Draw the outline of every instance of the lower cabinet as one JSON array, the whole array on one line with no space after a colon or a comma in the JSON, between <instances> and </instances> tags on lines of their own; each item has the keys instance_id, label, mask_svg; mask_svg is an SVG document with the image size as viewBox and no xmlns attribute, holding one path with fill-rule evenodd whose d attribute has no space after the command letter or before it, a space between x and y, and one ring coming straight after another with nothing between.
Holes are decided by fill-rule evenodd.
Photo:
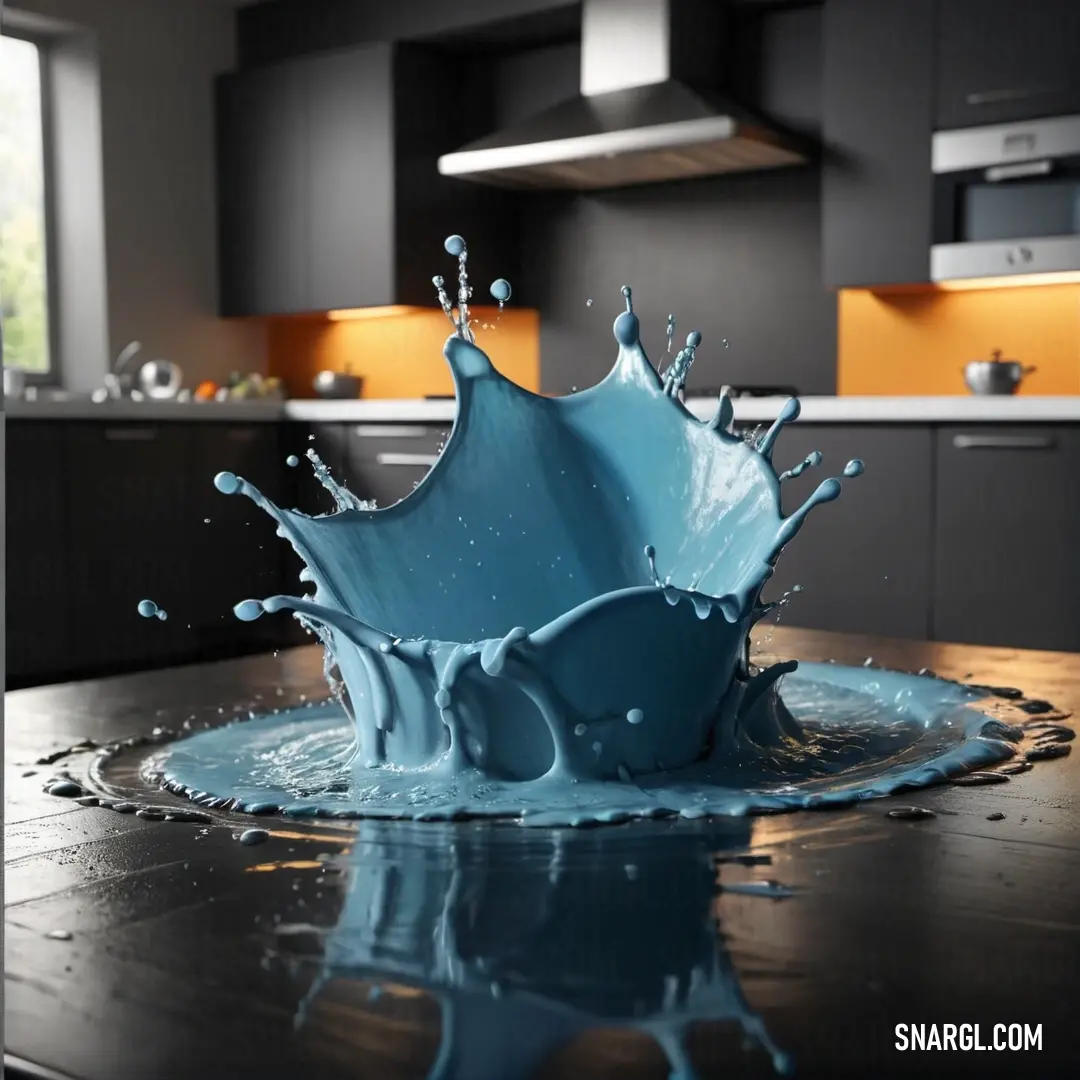
<instances>
[{"instance_id":1,"label":"lower cabinet","mask_svg":"<svg viewBox=\"0 0 1080 1080\"><path fill-rule=\"evenodd\" d=\"M276 501L283 496L286 467L280 448L282 433L277 424L163 423L31 420L7 421L7 686L13 687L235 656L272 649L286 640L281 621L267 618L243 624L231 612L237 600L280 592L287 545L276 535L273 521L246 498L226 497L213 487L213 476L224 469L245 476ZM141 618L136 608L146 598L166 612L166 620Z\"/></svg>"},{"instance_id":2,"label":"lower cabinet","mask_svg":"<svg viewBox=\"0 0 1080 1080\"><path fill-rule=\"evenodd\" d=\"M451 425L401 424L355 424L346 426L346 472L351 488L359 497L373 501L378 508L388 507L408 496L423 479L434 464L451 431Z\"/></svg>"},{"instance_id":3,"label":"lower cabinet","mask_svg":"<svg viewBox=\"0 0 1080 1080\"><path fill-rule=\"evenodd\" d=\"M801 530L780 555L774 575L762 593L765 600L780 600L787 591L789 604L766 619L800 627L888 636L927 638L931 620L932 430L927 426L826 425L805 423L786 426L772 455L778 469L791 468L816 449L823 454L823 464L781 484L784 514L793 512L827 476L840 476L847 461L857 457L865 463L865 476L842 480L843 490L839 500L813 509Z\"/></svg>"},{"instance_id":4,"label":"lower cabinet","mask_svg":"<svg viewBox=\"0 0 1080 1080\"><path fill-rule=\"evenodd\" d=\"M73 530L67 500L65 448L55 425L7 420L6 425L6 577L6 670L9 687L47 680L70 664L73 647L67 610L72 589L70 552L73 548Z\"/></svg>"},{"instance_id":5,"label":"lower cabinet","mask_svg":"<svg viewBox=\"0 0 1080 1080\"><path fill-rule=\"evenodd\" d=\"M1005 425L985 427L968 424L940 428L937 432L937 467L932 637L948 641L1080 652L1080 489L1080 425Z\"/></svg>"},{"instance_id":6,"label":"lower cabinet","mask_svg":"<svg viewBox=\"0 0 1080 1080\"><path fill-rule=\"evenodd\" d=\"M231 609L244 598L307 591L298 576L303 565L268 516L247 499L221 495L212 477L224 469L244 476L280 505L316 515L334 510L333 500L303 459L309 448L357 495L386 508L407 496L434 465L451 424L380 424L63 422L7 420L7 686L12 687L253 653L311 641L296 621L282 614L242 624ZM784 513L791 514L826 476L839 476L849 458L863 459L865 476L844 480L841 498L816 509L781 555L763 598L790 600L777 614L780 624L846 632L1080 652L1080 495L1080 425L827 425L804 423L786 427L773 453L778 468L789 468L817 449L824 463L781 485ZM151 599L169 614L165 621L140 618L136 609L141 599Z\"/></svg>"},{"instance_id":7,"label":"lower cabinet","mask_svg":"<svg viewBox=\"0 0 1080 1080\"><path fill-rule=\"evenodd\" d=\"M193 651L189 624L192 597L194 549L189 501L191 476L188 468L191 430L184 424L88 422L62 426L43 421L63 443L64 467L57 480L65 484L71 543L65 555L71 577L66 612L70 642L69 675L179 663ZM168 614L166 620L140 618L136 608L142 599L151 600Z\"/></svg>"},{"instance_id":8,"label":"lower cabinet","mask_svg":"<svg viewBox=\"0 0 1080 1080\"><path fill-rule=\"evenodd\" d=\"M187 556L192 579L185 620L191 629L191 646L202 656L230 656L270 650L283 640L279 617L264 617L252 622L240 622L233 613L234 604L248 598L263 598L282 591L282 578L287 555L293 552L276 533L276 522L245 496L225 496L214 487L213 477L224 470L246 478L277 505L285 501L289 469L281 449L281 429L274 423L227 424L214 422L190 424L188 473L190 488L183 532L193 540Z\"/></svg>"}]
</instances>

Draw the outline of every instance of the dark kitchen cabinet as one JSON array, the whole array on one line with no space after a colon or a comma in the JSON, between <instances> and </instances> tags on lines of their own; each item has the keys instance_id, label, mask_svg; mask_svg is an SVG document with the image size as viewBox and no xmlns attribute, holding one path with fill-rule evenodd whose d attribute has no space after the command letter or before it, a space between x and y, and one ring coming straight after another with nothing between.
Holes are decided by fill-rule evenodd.
<instances>
[{"instance_id":1,"label":"dark kitchen cabinet","mask_svg":"<svg viewBox=\"0 0 1080 1080\"><path fill-rule=\"evenodd\" d=\"M362 498L374 501L377 507L385 508L405 498L424 478L436 460L450 433L451 425L400 424L355 424L347 426L347 472L352 490Z\"/></svg>"},{"instance_id":2,"label":"dark kitchen cabinet","mask_svg":"<svg viewBox=\"0 0 1080 1080\"><path fill-rule=\"evenodd\" d=\"M217 90L217 142L221 308L223 315L253 315L307 310L308 284L307 277L310 206L306 141L305 64L293 62L222 79Z\"/></svg>"},{"instance_id":3,"label":"dark kitchen cabinet","mask_svg":"<svg viewBox=\"0 0 1080 1080\"><path fill-rule=\"evenodd\" d=\"M823 278L828 287L865 287L929 281L932 210L931 156L934 17L935 0L827 0L824 10L822 233Z\"/></svg>"},{"instance_id":4,"label":"dark kitchen cabinet","mask_svg":"<svg viewBox=\"0 0 1080 1080\"><path fill-rule=\"evenodd\" d=\"M6 427L6 675L8 688L45 681L71 667L72 644L67 609L72 585L69 555L72 545L71 519L67 503L68 489L63 432L53 425L7 420Z\"/></svg>"},{"instance_id":5,"label":"dark kitchen cabinet","mask_svg":"<svg viewBox=\"0 0 1080 1080\"><path fill-rule=\"evenodd\" d=\"M865 462L866 476L844 480L840 499L814 509L799 533L778 558L775 574L762 593L765 600L777 600L796 585L803 587L778 614L780 624L857 633L926 639L931 617L932 430L927 426L840 426L808 424L786 428L773 455L778 467L790 468L815 449L825 455L821 466L781 485L785 515L797 508L826 476L840 476L846 461L858 457Z\"/></svg>"},{"instance_id":6,"label":"dark kitchen cabinet","mask_svg":"<svg viewBox=\"0 0 1080 1080\"><path fill-rule=\"evenodd\" d=\"M939 0L937 41L935 127L943 130L1017 121L1080 112L1080 4L1075 0Z\"/></svg>"},{"instance_id":7,"label":"dark kitchen cabinet","mask_svg":"<svg viewBox=\"0 0 1080 1080\"><path fill-rule=\"evenodd\" d=\"M435 306L432 274L449 269L441 241L452 232L464 234L471 246L470 267L482 281L515 274L516 239L513 233L510 196L438 174L437 157L493 128L494 96L484 79L456 57L417 45L377 43L308 56L220 77L217 88L217 129L221 314L228 316L270 315L401 304Z\"/></svg>"},{"instance_id":8,"label":"dark kitchen cabinet","mask_svg":"<svg viewBox=\"0 0 1080 1080\"><path fill-rule=\"evenodd\" d=\"M964 643L1080 651L1080 558L1080 501L1075 480L1080 471L1080 426L945 426L938 431L936 492L933 638Z\"/></svg>"},{"instance_id":9,"label":"dark kitchen cabinet","mask_svg":"<svg viewBox=\"0 0 1080 1080\"><path fill-rule=\"evenodd\" d=\"M317 310L384 305L395 303L393 86L392 49L384 44L317 57L307 62L310 247L308 258L308 308Z\"/></svg>"},{"instance_id":10,"label":"dark kitchen cabinet","mask_svg":"<svg viewBox=\"0 0 1080 1080\"><path fill-rule=\"evenodd\" d=\"M71 425L63 434L71 536L67 557L71 577L67 612L75 671L106 671L179 662L193 651L194 637L188 613L195 571L188 506L189 484L189 431L186 425L88 422ZM153 601L169 615L164 621L139 617L136 605L144 598Z\"/></svg>"},{"instance_id":11,"label":"dark kitchen cabinet","mask_svg":"<svg viewBox=\"0 0 1080 1080\"><path fill-rule=\"evenodd\" d=\"M280 450L281 430L275 423L224 424L200 423L191 426L189 468L191 486L185 530L196 538L189 555L194 579L185 616L193 631L193 645L201 656L229 656L272 649L282 636L274 618L267 617L248 623L236 619L232 609L237 602L249 598L264 598L280 591L286 556L285 544L276 534L276 522L246 496L226 496L212 485L215 474L225 470L247 479L276 504L286 490L286 463Z\"/></svg>"},{"instance_id":12,"label":"dark kitchen cabinet","mask_svg":"<svg viewBox=\"0 0 1080 1080\"><path fill-rule=\"evenodd\" d=\"M392 302L393 156L390 45L370 45L223 77L218 84L218 142L222 311L223 315L262 315L388 304Z\"/></svg>"}]
</instances>

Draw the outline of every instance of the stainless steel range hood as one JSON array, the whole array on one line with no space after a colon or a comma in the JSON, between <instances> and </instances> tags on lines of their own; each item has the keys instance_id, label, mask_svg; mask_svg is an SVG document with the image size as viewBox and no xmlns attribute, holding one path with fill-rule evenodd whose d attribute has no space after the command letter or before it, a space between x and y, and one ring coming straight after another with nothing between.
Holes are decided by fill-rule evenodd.
<instances>
[{"instance_id":1,"label":"stainless steel range hood","mask_svg":"<svg viewBox=\"0 0 1080 1080\"><path fill-rule=\"evenodd\" d=\"M580 95L439 159L439 173L504 187L544 189L600 189L799 164L808 160L801 142L727 101L717 88L723 52L723 4L718 0L583 0Z\"/></svg>"}]
</instances>

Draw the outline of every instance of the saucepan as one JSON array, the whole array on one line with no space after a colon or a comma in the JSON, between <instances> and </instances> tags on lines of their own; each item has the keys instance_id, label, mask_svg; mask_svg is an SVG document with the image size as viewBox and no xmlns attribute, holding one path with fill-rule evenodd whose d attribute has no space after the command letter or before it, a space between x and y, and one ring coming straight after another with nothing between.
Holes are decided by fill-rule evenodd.
<instances>
[{"instance_id":1,"label":"saucepan","mask_svg":"<svg viewBox=\"0 0 1080 1080\"><path fill-rule=\"evenodd\" d=\"M1023 378L1037 370L1032 366L1024 366L1019 361L1003 360L1001 350L994 350L990 361L973 361L967 364L963 370L965 382L971 392L980 395L990 395L1015 394Z\"/></svg>"},{"instance_id":2,"label":"saucepan","mask_svg":"<svg viewBox=\"0 0 1080 1080\"><path fill-rule=\"evenodd\" d=\"M327 370L321 371L316 375L313 381L313 388L320 397L330 399L355 399L360 396L363 384L363 378L351 374L347 369L345 373Z\"/></svg>"}]
</instances>

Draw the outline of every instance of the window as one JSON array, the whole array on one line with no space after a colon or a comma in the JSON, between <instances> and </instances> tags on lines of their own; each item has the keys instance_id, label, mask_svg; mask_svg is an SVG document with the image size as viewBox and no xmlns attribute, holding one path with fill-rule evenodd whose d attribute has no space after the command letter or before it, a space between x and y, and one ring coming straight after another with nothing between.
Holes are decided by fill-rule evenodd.
<instances>
[{"instance_id":1,"label":"window","mask_svg":"<svg viewBox=\"0 0 1080 1080\"><path fill-rule=\"evenodd\" d=\"M51 370L49 285L47 259L46 183L42 65L41 51L35 42L5 35L0 38L0 327L3 336L3 366L20 367L30 375L48 376Z\"/></svg>"}]
</instances>

